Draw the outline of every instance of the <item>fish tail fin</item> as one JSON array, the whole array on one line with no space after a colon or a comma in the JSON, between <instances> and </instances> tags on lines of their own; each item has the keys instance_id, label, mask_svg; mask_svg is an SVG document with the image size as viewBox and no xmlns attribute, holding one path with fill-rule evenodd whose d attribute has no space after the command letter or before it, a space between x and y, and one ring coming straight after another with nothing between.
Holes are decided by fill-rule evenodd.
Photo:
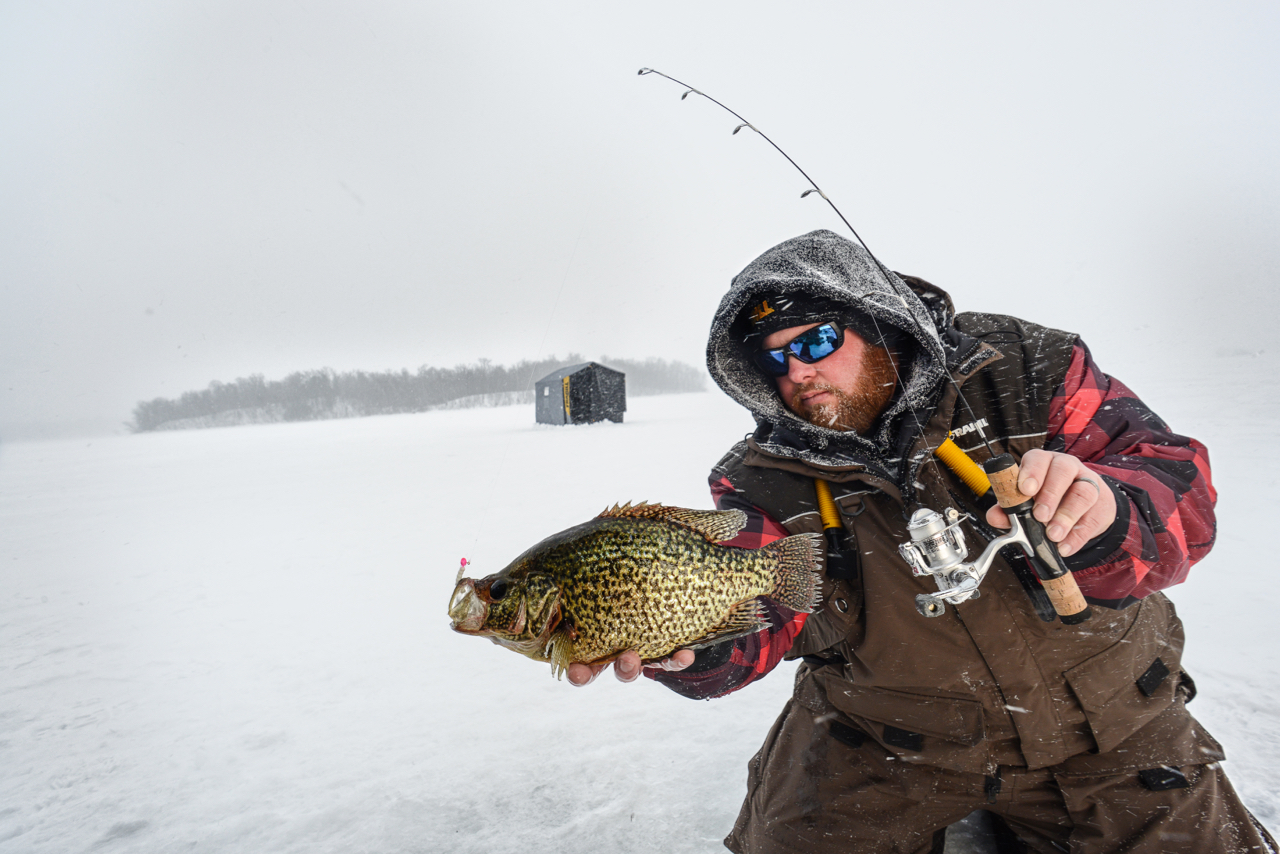
<instances>
[{"instance_id":1,"label":"fish tail fin","mask_svg":"<svg viewBox=\"0 0 1280 854\"><path fill-rule=\"evenodd\" d=\"M822 558L825 553L822 535L814 533L804 533L783 538L761 547L777 558L777 575L775 587L768 597L792 610L804 613L810 613L817 609L821 602L822 591L821 584Z\"/></svg>"}]
</instances>

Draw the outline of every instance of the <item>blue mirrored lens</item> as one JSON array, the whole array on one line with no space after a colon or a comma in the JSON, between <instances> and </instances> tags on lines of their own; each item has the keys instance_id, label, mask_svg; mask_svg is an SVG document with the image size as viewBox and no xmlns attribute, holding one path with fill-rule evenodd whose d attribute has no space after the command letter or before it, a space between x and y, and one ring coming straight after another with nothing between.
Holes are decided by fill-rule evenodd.
<instances>
[{"instance_id":1,"label":"blue mirrored lens","mask_svg":"<svg viewBox=\"0 0 1280 854\"><path fill-rule=\"evenodd\" d=\"M806 332L789 342L787 348L803 362L812 363L827 357L836 349L837 333L835 328L828 323Z\"/></svg>"},{"instance_id":2,"label":"blue mirrored lens","mask_svg":"<svg viewBox=\"0 0 1280 854\"><path fill-rule=\"evenodd\" d=\"M791 354L804 363L812 364L828 356L841 346L841 334L835 325L828 323L814 328L803 333L781 348L758 351L754 354L755 364L769 376L780 377L788 374L787 355Z\"/></svg>"},{"instance_id":3,"label":"blue mirrored lens","mask_svg":"<svg viewBox=\"0 0 1280 854\"><path fill-rule=\"evenodd\" d=\"M754 359L758 367L768 375L777 377L787 374L786 351L782 349L758 351L754 354Z\"/></svg>"}]
</instances>

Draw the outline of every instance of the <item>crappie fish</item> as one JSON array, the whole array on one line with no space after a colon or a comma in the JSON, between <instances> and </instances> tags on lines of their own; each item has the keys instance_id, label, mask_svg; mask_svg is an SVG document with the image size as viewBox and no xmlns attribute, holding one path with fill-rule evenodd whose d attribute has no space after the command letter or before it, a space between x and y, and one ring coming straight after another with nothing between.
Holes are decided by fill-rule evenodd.
<instances>
[{"instance_id":1,"label":"crappie fish","mask_svg":"<svg viewBox=\"0 0 1280 854\"><path fill-rule=\"evenodd\" d=\"M796 611L810 613L819 605L822 538L815 533L786 537L755 550L718 545L737 536L747 521L742 511L706 511L644 503L611 507L594 519L544 539L499 572L478 580L459 576L448 609L454 631L484 637L536 660L549 662L557 679L571 662L603 663L632 648L645 660L658 660L681 648L695 648L757 632L766 625L759 597L766 597Z\"/></svg>"}]
</instances>

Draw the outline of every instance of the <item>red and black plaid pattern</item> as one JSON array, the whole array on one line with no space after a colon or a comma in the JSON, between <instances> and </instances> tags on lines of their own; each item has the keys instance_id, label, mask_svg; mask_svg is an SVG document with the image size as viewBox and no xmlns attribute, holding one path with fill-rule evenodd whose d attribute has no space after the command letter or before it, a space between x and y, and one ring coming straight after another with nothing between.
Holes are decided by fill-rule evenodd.
<instances>
[{"instance_id":1,"label":"red and black plaid pattern","mask_svg":"<svg viewBox=\"0 0 1280 854\"><path fill-rule=\"evenodd\" d=\"M749 502L744 495L737 490L728 478L713 472L709 480L710 489L714 503L719 510L740 510L747 515L747 524L736 537L722 545L754 549L788 536L789 532L760 509Z\"/></svg>"},{"instance_id":2,"label":"red and black plaid pattern","mask_svg":"<svg viewBox=\"0 0 1280 854\"><path fill-rule=\"evenodd\" d=\"M764 600L768 626L766 630L701 651L694 666L678 673L644 671L652 678L683 695L697 699L708 699L728 694L760 678L777 666L802 628L808 614L795 612L770 600ZM709 482L716 507L722 510L739 509L747 514L747 524L738 536L723 545L754 549L789 535L787 530L745 499L727 478L713 474Z\"/></svg>"},{"instance_id":3,"label":"red and black plaid pattern","mask_svg":"<svg viewBox=\"0 0 1280 854\"><path fill-rule=\"evenodd\" d=\"M1200 442L1175 433L1121 382L1100 371L1084 343L1076 343L1069 369L1051 404L1046 450L1070 453L1106 479L1128 500L1127 528L1117 548L1091 566L1072 570L1083 593L1092 602L1115 608L1124 607L1152 593L1184 581L1191 566L1207 554L1216 536L1214 509L1216 494L1211 481L1207 450Z\"/></svg>"},{"instance_id":4,"label":"red and black plaid pattern","mask_svg":"<svg viewBox=\"0 0 1280 854\"><path fill-rule=\"evenodd\" d=\"M1211 483L1207 451L1201 443L1175 433L1121 382L1100 371L1084 343L1076 342L1066 377L1051 401L1046 449L1072 454L1108 481L1129 503L1121 506L1115 529L1099 538L1106 554L1097 554L1099 542L1068 560L1070 565L1092 557L1098 562L1072 570L1084 595L1093 603L1118 609L1185 579L1191 566L1206 555L1214 542L1216 492ZM724 696L760 678L780 663L807 617L768 602L768 629L700 652L697 663L685 672L648 674L683 695L700 699ZM748 501L727 478L713 473L709 485L719 509L740 509L748 514L747 527L729 544L754 549L787 535L787 531Z\"/></svg>"}]
</instances>

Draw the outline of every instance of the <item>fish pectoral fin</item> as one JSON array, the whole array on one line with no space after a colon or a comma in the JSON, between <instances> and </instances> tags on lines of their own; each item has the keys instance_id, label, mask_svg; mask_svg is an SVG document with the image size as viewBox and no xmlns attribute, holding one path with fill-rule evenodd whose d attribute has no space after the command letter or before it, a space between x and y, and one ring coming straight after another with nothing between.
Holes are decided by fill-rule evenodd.
<instances>
[{"instance_id":1,"label":"fish pectoral fin","mask_svg":"<svg viewBox=\"0 0 1280 854\"><path fill-rule=\"evenodd\" d=\"M616 505L603 511L598 518L631 518L663 521L689 529L703 535L708 541L718 543L733 539L745 527L747 520L746 514L739 510L720 511L716 510L699 510L642 502L635 505L630 504Z\"/></svg>"},{"instance_id":2,"label":"fish pectoral fin","mask_svg":"<svg viewBox=\"0 0 1280 854\"><path fill-rule=\"evenodd\" d=\"M546 647L547 657L551 664L552 674L558 681L567 669L568 665L574 661L575 645L573 640L566 631L558 630L550 638Z\"/></svg>"},{"instance_id":3,"label":"fish pectoral fin","mask_svg":"<svg viewBox=\"0 0 1280 854\"><path fill-rule=\"evenodd\" d=\"M767 624L763 606L759 599L754 598L735 604L727 613L724 619L706 634L691 643L681 645L685 648L698 649L714 644L753 634L765 628Z\"/></svg>"}]
</instances>

